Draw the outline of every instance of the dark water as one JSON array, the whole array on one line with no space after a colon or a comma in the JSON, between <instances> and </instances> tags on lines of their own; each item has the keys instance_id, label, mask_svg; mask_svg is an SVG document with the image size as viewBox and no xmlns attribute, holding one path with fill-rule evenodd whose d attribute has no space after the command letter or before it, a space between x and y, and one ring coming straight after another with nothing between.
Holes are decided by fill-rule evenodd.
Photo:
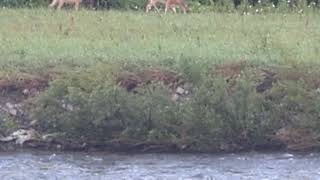
<instances>
[{"instance_id":1,"label":"dark water","mask_svg":"<svg viewBox=\"0 0 320 180\"><path fill-rule=\"evenodd\" d=\"M254 153L215 155L203 154L141 154L135 155L96 153L67 153L33 152L17 152L15 153L0 153L0 180L13 180L58 179L69 180L89 179L118 180L122 179L147 180L182 180L201 179L208 180L215 179L222 180L226 179L230 180L247 179L257 179L261 180L274 179L294 179L298 180L311 179L320 179L320 154L313 153L309 154L269 153Z\"/></svg>"}]
</instances>

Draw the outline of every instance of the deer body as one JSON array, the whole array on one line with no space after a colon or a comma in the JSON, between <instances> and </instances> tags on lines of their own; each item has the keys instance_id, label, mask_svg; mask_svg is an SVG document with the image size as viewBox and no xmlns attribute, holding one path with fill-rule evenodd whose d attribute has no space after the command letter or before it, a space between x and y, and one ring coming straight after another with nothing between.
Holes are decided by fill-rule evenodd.
<instances>
[{"instance_id":1,"label":"deer body","mask_svg":"<svg viewBox=\"0 0 320 180\"><path fill-rule=\"evenodd\" d=\"M153 6L157 11L159 11L156 5L158 4L156 3L160 3L165 4L165 12L166 14L169 8L173 10L174 13L176 13L175 5L179 5L183 12L184 13L186 13L187 9L187 6L184 0L149 0L147 5L146 8L146 12L149 12Z\"/></svg>"},{"instance_id":2,"label":"deer body","mask_svg":"<svg viewBox=\"0 0 320 180\"><path fill-rule=\"evenodd\" d=\"M49 7L55 7L58 3L58 5L57 9L60 10L64 4L74 4L75 9L78 10L79 8L79 6L82 0L53 0L51 4L50 3Z\"/></svg>"}]
</instances>

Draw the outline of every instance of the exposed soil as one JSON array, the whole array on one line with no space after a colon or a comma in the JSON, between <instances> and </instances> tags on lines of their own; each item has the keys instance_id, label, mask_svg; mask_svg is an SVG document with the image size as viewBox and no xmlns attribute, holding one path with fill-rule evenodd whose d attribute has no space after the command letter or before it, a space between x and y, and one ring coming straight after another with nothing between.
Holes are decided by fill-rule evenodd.
<instances>
[{"instance_id":1,"label":"exposed soil","mask_svg":"<svg viewBox=\"0 0 320 180\"><path fill-rule=\"evenodd\" d=\"M181 77L179 77L178 73L169 70L158 68L152 68L150 69L146 69L139 72L123 72L119 73L116 77L116 81L120 86L125 88L129 92L134 90L137 87L147 84L154 83L158 83L160 82L174 90L180 83L181 85L183 81L182 81Z\"/></svg>"},{"instance_id":2,"label":"exposed soil","mask_svg":"<svg viewBox=\"0 0 320 180\"><path fill-rule=\"evenodd\" d=\"M23 74L22 73L9 77L0 77L0 90L1 94L7 95L14 94L20 96L32 96L36 95L41 91L43 91L48 87L50 79L48 75L44 76L43 75Z\"/></svg>"},{"instance_id":3,"label":"exposed soil","mask_svg":"<svg viewBox=\"0 0 320 180\"><path fill-rule=\"evenodd\" d=\"M229 85L229 93L231 93L233 89L236 85L238 81L238 79L242 76L254 76L257 82L256 83L256 90L258 93L262 93L269 89L271 89L273 84L277 82L276 75L275 71L274 73L269 67L263 68L259 68L247 63L246 61L240 61L238 62L233 62L221 64L214 67L209 73L209 75L214 77L216 76L220 76L224 78L225 80Z\"/></svg>"},{"instance_id":4,"label":"exposed soil","mask_svg":"<svg viewBox=\"0 0 320 180\"><path fill-rule=\"evenodd\" d=\"M287 149L292 150L298 151L303 150L310 150L315 148L319 148L320 143L318 139L315 138L309 130L300 128L284 127L286 128L279 129L276 133L273 138L280 141L285 143L287 145Z\"/></svg>"},{"instance_id":5,"label":"exposed soil","mask_svg":"<svg viewBox=\"0 0 320 180\"><path fill-rule=\"evenodd\" d=\"M270 66L260 67L252 65L245 61L240 61L238 62L231 62L218 65L212 68L208 75L213 76L220 76L224 78L229 85L231 90L236 84L239 77L244 76L250 76L255 77L256 81L256 90L258 93L262 93L269 89L271 89L274 83L281 81L290 81L300 83L302 83L306 89L311 90L316 90L320 88L320 72L314 68L310 67L299 68L279 66Z\"/></svg>"}]
</instances>

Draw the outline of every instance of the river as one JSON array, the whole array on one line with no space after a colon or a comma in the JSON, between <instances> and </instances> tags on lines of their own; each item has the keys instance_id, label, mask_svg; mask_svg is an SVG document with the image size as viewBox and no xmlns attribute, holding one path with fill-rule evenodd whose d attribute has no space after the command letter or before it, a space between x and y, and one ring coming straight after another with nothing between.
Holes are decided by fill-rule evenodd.
<instances>
[{"instance_id":1,"label":"river","mask_svg":"<svg viewBox=\"0 0 320 180\"><path fill-rule=\"evenodd\" d=\"M250 153L228 154L128 154L124 154L69 152L32 152L28 151L26 152L0 153L0 180L35 180L39 179L54 180L74 180L89 179L118 180L122 179L143 180L190 180L211 180L216 179L220 180L253 179L265 180L270 179L295 179L299 180L306 179L320 179L320 154L315 153L301 154L279 153L258 153L254 152Z\"/></svg>"}]
</instances>

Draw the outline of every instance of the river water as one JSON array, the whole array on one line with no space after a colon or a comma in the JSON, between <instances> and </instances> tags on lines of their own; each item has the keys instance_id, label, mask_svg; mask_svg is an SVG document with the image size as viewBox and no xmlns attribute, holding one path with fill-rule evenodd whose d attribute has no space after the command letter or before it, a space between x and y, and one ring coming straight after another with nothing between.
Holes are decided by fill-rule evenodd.
<instances>
[{"instance_id":1,"label":"river water","mask_svg":"<svg viewBox=\"0 0 320 180\"><path fill-rule=\"evenodd\" d=\"M62 153L44 152L17 152L13 153L0 153L0 180L35 180L39 179L54 180L85 180L89 179L118 180L124 179L141 180L172 180L187 180L196 179L211 180L215 179L219 180L230 179L257 179L261 180L274 179L295 179L299 180L310 179L320 179L320 154L313 153L303 154L277 153L251 153L227 154L133 154L83 153L74 153L66 152Z\"/></svg>"}]
</instances>

